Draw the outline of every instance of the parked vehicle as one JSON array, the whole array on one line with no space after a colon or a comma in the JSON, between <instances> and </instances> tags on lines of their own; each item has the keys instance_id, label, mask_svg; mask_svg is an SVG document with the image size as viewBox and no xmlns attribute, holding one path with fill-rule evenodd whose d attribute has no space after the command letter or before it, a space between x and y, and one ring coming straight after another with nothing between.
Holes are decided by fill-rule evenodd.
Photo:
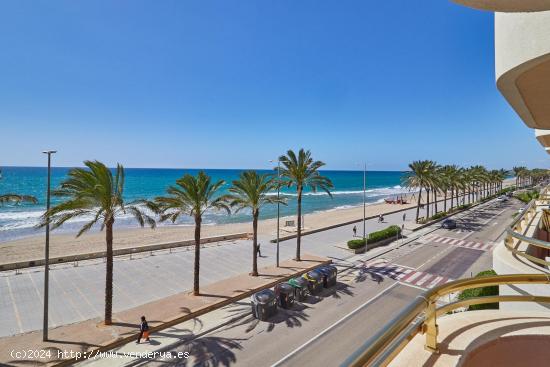
<instances>
[{"instance_id":1,"label":"parked vehicle","mask_svg":"<svg viewBox=\"0 0 550 367\"><path fill-rule=\"evenodd\" d=\"M519 208L517 213L520 214L522 214L524 210L524 208Z\"/></svg>"},{"instance_id":2,"label":"parked vehicle","mask_svg":"<svg viewBox=\"0 0 550 367\"><path fill-rule=\"evenodd\" d=\"M455 220L451 219L447 219L443 221L441 227L447 229L453 229L457 228L457 224Z\"/></svg>"}]
</instances>

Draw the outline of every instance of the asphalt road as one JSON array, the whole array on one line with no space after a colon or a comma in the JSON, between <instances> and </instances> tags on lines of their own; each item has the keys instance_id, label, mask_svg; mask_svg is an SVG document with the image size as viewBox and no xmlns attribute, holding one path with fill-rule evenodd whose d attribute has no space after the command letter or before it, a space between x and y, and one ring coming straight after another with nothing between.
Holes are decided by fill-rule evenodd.
<instances>
[{"instance_id":1,"label":"asphalt road","mask_svg":"<svg viewBox=\"0 0 550 367\"><path fill-rule=\"evenodd\" d=\"M245 303L235 305L234 314L242 314L243 318L192 340L185 340L164 350L172 352L189 352L192 357L175 362L143 360L132 364L194 366L337 366L425 289L449 280L471 276L480 271L492 268L491 249L493 244L502 234L506 225L521 205L518 201L501 202L493 201L455 217L459 227L454 230L444 230L435 225L425 230L426 235L413 242L398 247L374 259L353 258L353 267L340 273L339 284L333 289L326 289L319 297L310 297L307 302L296 304L292 310L280 310L278 314L267 322L260 322L247 315L250 307Z\"/></svg>"}]
</instances>

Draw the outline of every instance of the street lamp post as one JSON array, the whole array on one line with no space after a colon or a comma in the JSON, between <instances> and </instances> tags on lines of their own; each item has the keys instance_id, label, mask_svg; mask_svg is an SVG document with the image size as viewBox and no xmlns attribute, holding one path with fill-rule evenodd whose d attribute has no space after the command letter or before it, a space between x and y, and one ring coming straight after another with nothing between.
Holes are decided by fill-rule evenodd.
<instances>
[{"instance_id":1,"label":"street lamp post","mask_svg":"<svg viewBox=\"0 0 550 367\"><path fill-rule=\"evenodd\" d=\"M365 241L366 237L366 162L364 165L363 185L363 238Z\"/></svg>"},{"instance_id":2,"label":"street lamp post","mask_svg":"<svg viewBox=\"0 0 550 367\"><path fill-rule=\"evenodd\" d=\"M276 248L276 267L279 267L279 250L280 228L280 201L279 203L280 197L280 159L277 159L278 164L277 167L277 200L278 198L277 205L277 227ZM270 160L271 163L274 160Z\"/></svg>"},{"instance_id":3,"label":"street lamp post","mask_svg":"<svg viewBox=\"0 0 550 367\"><path fill-rule=\"evenodd\" d=\"M50 231L49 222L49 218L46 218L46 226L45 249L45 257L44 280L44 300L43 304L44 308L43 313L43 341L48 341L48 314L49 292L49 229ZM47 186L46 212L49 211L50 207L51 165L51 155L57 152L51 150L49 151L43 151L44 154L47 154L48 158Z\"/></svg>"}]
</instances>

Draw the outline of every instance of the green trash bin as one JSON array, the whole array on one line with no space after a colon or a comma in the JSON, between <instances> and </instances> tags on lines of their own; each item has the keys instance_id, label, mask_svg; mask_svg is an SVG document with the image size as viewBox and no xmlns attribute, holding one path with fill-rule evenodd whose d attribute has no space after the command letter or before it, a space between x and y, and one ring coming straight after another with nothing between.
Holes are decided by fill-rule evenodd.
<instances>
[{"instance_id":1,"label":"green trash bin","mask_svg":"<svg viewBox=\"0 0 550 367\"><path fill-rule=\"evenodd\" d=\"M306 300L309 293L308 288L308 281L302 277L296 277L298 278L293 278L289 280L288 284L292 286L294 289L295 300L302 301Z\"/></svg>"}]
</instances>

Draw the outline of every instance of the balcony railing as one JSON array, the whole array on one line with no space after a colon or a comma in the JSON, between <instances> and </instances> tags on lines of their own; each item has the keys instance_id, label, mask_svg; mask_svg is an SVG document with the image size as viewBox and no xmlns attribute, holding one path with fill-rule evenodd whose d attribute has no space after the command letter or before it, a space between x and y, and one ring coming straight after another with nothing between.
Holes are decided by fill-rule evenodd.
<instances>
[{"instance_id":1,"label":"balcony railing","mask_svg":"<svg viewBox=\"0 0 550 367\"><path fill-rule=\"evenodd\" d=\"M523 211L506 229L506 236L504 243L507 249L516 255L527 259L535 263L546 267L550 267L550 262L529 254L525 251L518 248L523 243L547 250L550 250L550 242L548 242L524 235L524 231L530 224L537 215L537 208L542 206L547 207L550 200L550 193L548 187L541 191L539 198L531 201Z\"/></svg>"},{"instance_id":2,"label":"balcony railing","mask_svg":"<svg viewBox=\"0 0 550 367\"><path fill-rule=\"evenodd\" d=\"M498 285L523 284L550 284L550 274L515 274L509 275L490 276L464 279L453 281L424 292L372 337L343 364L343 366L387 366L401 350L419 333L426 335L425 348L434 353L438 351L438 345L437 340L438 332L437 317L455 309L471 305L501 302L529 302L550 303L550 297L544 296L522 295L506 295L471 298L446 304L437 308L438 300L451 293L473 288Z\"/></svg>"}]
</instances>

